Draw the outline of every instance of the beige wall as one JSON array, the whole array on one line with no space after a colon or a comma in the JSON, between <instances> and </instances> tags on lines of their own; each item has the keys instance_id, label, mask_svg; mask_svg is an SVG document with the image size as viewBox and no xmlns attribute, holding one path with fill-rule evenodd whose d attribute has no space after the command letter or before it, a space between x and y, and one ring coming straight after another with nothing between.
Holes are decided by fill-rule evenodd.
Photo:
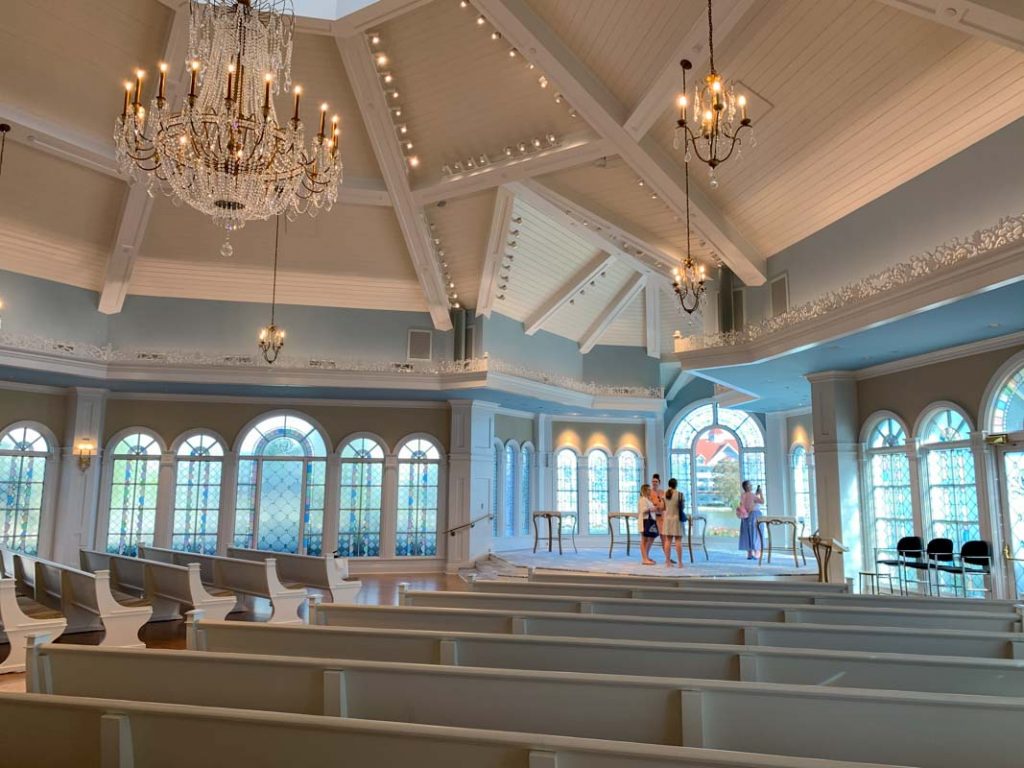
<instances>
[{"instance_id":1,"label":"beige wall","mask_svg":"<svg viewBox=\"0 0 1024 768\"><path fill-rule=\"evenodd\" d=\"M63 393L40 392L15 389L0 389L0 430L17 421L33 421L43 424L53 432L59 442L63 445L66 418L67 396Z\"/></svg>"},{"instance_id":2,"label":"beige wall","mask_svg":"<svg viewBox=\"0 0 1024 768\"><path fill-rule=\"evenodd\" d=\"M573 447L581 453L585 453L596 446L610 449L613 453L628 446L644 456L644 425L640 423L611 423L554 421L553 426L553 446L555 450L567 446Z\"/></svg>"},{"instance_id":3,"label":"beige wall","mask_svg":"<svg viewBox=\"0 0 1024 768\"><path fill-rule=\"evenodd\" d=\"M530 418L498 413L495 417L494 429L496 438L503 442L514 440L521 445L526 442L530 442L536 445L536 440L534 434L534 421Z\"/></svg>"},{"instance_id":4,"label":"beige wall","mask_svg":"<svg viewBox=\"0 0 1024 768\"><path fill-rule=\"evenodd\" d=\"M232 446L246 424L262 414L275 410L274 404L243 402L215 402L187 399L181 400L119 399L108 400L104 444L121 429L138 426L148 427L161 436L168 445L186 430L203 427L218 432ZM373 432L381 436L392 450L401 438L413 432L425 432L436 437L447 452L450 438L450 413L447 405L424 407L366 407L348 404L288 405L290 410L309 416L326 430L333 450L346 435L361 431Z\"/></svg>"},{"instance_id":5,"label":"beige wall","mask_svg":"<svg viewBox=\"0 0 1024 768\"><path fill-rule=\"evenodd\" d=\"M959 404L969 415L973 424L977 429L982 397L989 383L1001 365L1014 355L1024 349L1024 344L991 351L859 381L857 387L859 416L861 425L873 413L879 410L891 410L901 417L911 430L920 415L929 404L944 400Z\"/></svg>"},{"instance_id":6,"label":"beige wall","mask_svg":"<svg viewBox=\"0 0 1024 768\"><path fill-rule=\"evenodd\" d=\"M796 444L800 444L809 449L813 444L813 434L812 417L810 413L787 417L786 423L787 435L787 450L790 450Z\"/></svg>"}]
</instances>

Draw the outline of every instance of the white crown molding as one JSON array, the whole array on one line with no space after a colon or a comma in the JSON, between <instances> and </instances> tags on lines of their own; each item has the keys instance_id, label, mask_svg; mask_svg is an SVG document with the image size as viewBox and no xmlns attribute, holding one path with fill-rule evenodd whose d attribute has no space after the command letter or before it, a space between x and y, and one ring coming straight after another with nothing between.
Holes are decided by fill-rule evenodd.
<instances>
[{"instance_id":1,"label":"white crown molding","mask_svg":"<svg viewBox=\"0 0 1024 768\"><path fill-rule=\"evenodd\" d=\"M939 363L1024 344L1024 330L1014 333L939 350L872 366L856 371L856 378L861 381Z\"/></svg>"},{"instance_id":2,"label":"white crown molding","mask_svg":"<svg viewBox=\"0 0 1024 768\"><path fill-rule=\"evenodd\" d=\"M328 407L447 410L447 402L437 400L375 400L357 399L250 396L183 393L111 392L107 396L108 401L194 402L209 403L241 403L263 405L272 405L276 407L328 406Z\"/></svg>"},{"instance_id":3,"label":"white crown molding","mask_svg":"<svg viewBox=\"0 0 1024 768\"><path fill-rule=\"evenodd\" d=\"M7 381L0 381L0 390L26 392L36 394L67 396L71 392L68 388L45 385L26 383Z\"/></svg>"}]
</instances>

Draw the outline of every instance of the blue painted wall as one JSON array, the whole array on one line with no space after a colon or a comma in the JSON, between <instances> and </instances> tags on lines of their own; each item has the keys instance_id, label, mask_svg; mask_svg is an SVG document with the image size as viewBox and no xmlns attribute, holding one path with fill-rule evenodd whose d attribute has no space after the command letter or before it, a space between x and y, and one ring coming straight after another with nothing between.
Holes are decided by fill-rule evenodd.
<instances>
[{"instance_id":1,"label":"blue painted wall","mask_svg":"<svg viewBox=\"0 0 1024 768\"><path fill-rule=\"evenodd\" d=\"M482 329L482 347L491 357L507 363L553 374L567 376L579 379L583 374L583 359L577 343L563 337L543 331L530 336L526 335L521 322L495 312L488 318L477 318L478 327Z\"/></svg>"},{"instance_id":2,"label":"blue painted wall","mask_svg":"<svg viewBox=\"0 0 1024 768\"><path fill-rule=\"evenodd\" d=\"M635 347L604 345L598 345L583 357L583 379L610 385L654 387L660 385L660 360L647 356L645 347Z\"/></svg>"},{"instance_id":3,"label":"blue painted wall","mask_svg":"<svg viewBox=\"0 0 1024 768\"><path fill-rule=\"evenodd\" d=\"M0 270L0 296L5 304L1 314L3 331L14 334L31 335L58 340L80 341L100 345L106 343L108 331L108 316L97 312L98 294L90 290Z\"/></svg>"}]
</instances>

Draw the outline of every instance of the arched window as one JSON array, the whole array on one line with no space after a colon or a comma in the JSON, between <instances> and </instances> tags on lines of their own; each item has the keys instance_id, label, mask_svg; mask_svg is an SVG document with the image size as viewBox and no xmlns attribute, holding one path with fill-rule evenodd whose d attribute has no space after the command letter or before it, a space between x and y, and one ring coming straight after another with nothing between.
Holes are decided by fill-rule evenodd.
<instances>
[{"instance_id":1,"label":"arched window","mask_svg":"<svg viewBox=\"0 0 1024 768\"><path fill-rule=\"evenodd\" d=\"M385 452L382 445L370 437L356 437L343 444L340 454L339 531L337 549L339 555L350 557L380 557L381 541L382 490Z\"/></svg>"},{"instance_id":2,"label":"arched window","mask_svg":"<svg viewBox=\"0 0 1024 768\"><path fill-rule=\"evenodd\" d=\"M1019 354L1008 360L1004 368L993 378L985 397L984 417L989 433L1009 433L1014 435L1009 444L996 449L996 462L1000 491L1002 524L1013 565L1014 594L1024 595L1024 448L1021 444L1021 439L1024 435L1024 354Z\"/></svg>"},{"instance_id":3,"label":"arched window","mask_svg":"<svg viewBox=\"0 0 1024 768\"><path fill-rule=\"evenodd\" d=\"M216 437L207 433L197 433L183 441L176 452L176 472L172 536L171 543L172 548L185 551L213 554L217 552L217 538L221 496L221 486L224 450L222 445Z\"/></svg>"},{"instance_id":4,"label":"arched window","mask_svg":"<svg viewBox=\"0 0 1024 768\"><path fill-rule=\"evenodd\" d=\"M866 442L867 483L868 487L868 507L874 546L881 549L894 550L899 539L914 534L913 504L911 489L910 461L907 451L907 437L905 428L895 417L882 416L872 423Z\"/></svg>"},{"instance_id":5,"label":"arched window","mask_svg":"<svg viewBox=\"0 0 1024 768\"><path fill-rule=\"evenodd\" d=\"M519 532L523 534L530 534L533 492L533 464L534 452L532 446L525 443L520 450L520 463Z\"/></svg>"},{"instance_id":6,"label":"arched window","mask_svg":"<svg viewBox=\"0 0 1024 768\"><path fill-rule=\"evenodd\" d=\"M643 472L641 456L635 451L627 449L618 453L618 474L619 488L618 511L632 512L637 509L641 486L643 481Z\"/></svg>"},{"instance_id":7,"label":"arched window","mask_svg":"<svg viewBox=\"0 0 1024 768\"><path fill-rule=\"evenodd\" d=\"M815 528L814 519L814 490L808 453L805 447L797 443L793 448L791 454L791 465L793 488L794 514L797 518L812 529Z\"/></svg>"},{"instance_id":8,"label":"arched window","mask_svg":"<svg viewBox=\"0 0 1024 768\"><path fill-rule=\"evenodd\" d=\"M979 514L973 452L970 446L971 427L964 414L954 408L942 407L929 414L924 420L920 436L921 452L926 491L925 503L927 518L930 524L930 538L952 538L957 551L965 541L980 539Z\"/></svg>"},{"instance_id":9,"label":"arched window","mask_svg":"<svg viewBox=\"0 0 1024 768\"><path fill-rule=\"evenodd\" d=\"M754 486L765 484L765 441L763 429L756 419L745 412L719 406L713 402L696 406L681 416L672 432L669 444L671 474L677 479L689 508L707 517L709 526L739 530L734 510L739 501L742 480L750 480Z\"/></svg>"},{"instance_id":10,"label":"arched window","mask_svg":"<svg viewBox=\"0 0 1024 768\"><path fill-rule=\"evenodd\" d=\"M609 462L607 453L600 449L594 449L589 452L587 457L588 471L588 515L587 524L589 534L599 534L608 532L607 518L609 505L609 481L608 470Z\"/></svg>"},{"instance_id":11,"label":"arched window","mask_svg":"<svg viewBox=\"0 0 1024 768\"><path fill-rule=\"evenodd\" d=\"M423 438L410 438L398 448L398 493L396 543L396 556L437 556L438 523L441 453L433 443Z\"/></svg>"},{"instance_id":12,"label":"arched window","mask_svg":"<svg viewBox=\"0 0 1024 768\"><path fill-rule=\"evenodd\" d=\"M578 493L577 456L574 451L568 448L563 448L556 453L556 503L557 511L574 514L578 514Z\"/></svg>"},{"instance_id":13,"label":"arched window","mask_svg":"<svg viewBox=\"0 0 1024 768\"><path fill-rule=\"evenodd\" d=\"M517 450L515 445L510 441L504 445L503 488L503 502L502 507L504 531L505 535L512 536L516 535L515 512L516 468Z\"/></svg>"},{"instance_id":14,"label":"arched window","mask_svg":"<svg viewBox=\"0 0 1024 768\"><path fill-rule=\"evenodd\" d=\"M111 482L106 549L112 553L136 556L139 545L153 545L155 531L159 476L162 449L155 436L142 432L136 432L123 437L109 450L112 459Z\"/></svg>"},{"instance_id":15,"label":"arched window","mask_svg":"<svg viewBox=\"0 0 1024 768\"><path fill-rule=\"evenodd\" d=\"M14 425L0 435L0 517L0 542L3 546L30 554L38 554L40 532L46 476L47 459L52 455L52 446L38 429L25 425Z\"/></svg>"},{"instance_id":16,"label":"arched window","mask_svg":"<svg viewBox=\"0 0 1024 768\"><path fill-rule=\"evenodd\" d=\"M1009 433L1024 432L1024 366L1007 378L995 394L992 410L991 427L991 432L998 433Z\"/></svg>"},{"instance_id":17,"label":"arched window","mask_svg":"<svg viewBox=\"0 0 1024 768\"><path fill-rule=\"evenodd\" d=\"M241 443L237 484L235 546L318 555L322 552L323 517L326 468L326 447L320 432L306 419L288 413L266 417L248 431Z\"/></svg>"},{"instance_id":18,"label":"arched window","mask_svg":"<svg viewBox=\"0 0 1024 768\"><path fill-rule=\"evenodd\" d=\"M500 441L496 440L493 443L493 453L491 493L491 508L492 516L491 520L492 536L497 537L501 531L499 518L500 514L500 492L502 481L503 446Z\"/></svg>"}]
</instances>

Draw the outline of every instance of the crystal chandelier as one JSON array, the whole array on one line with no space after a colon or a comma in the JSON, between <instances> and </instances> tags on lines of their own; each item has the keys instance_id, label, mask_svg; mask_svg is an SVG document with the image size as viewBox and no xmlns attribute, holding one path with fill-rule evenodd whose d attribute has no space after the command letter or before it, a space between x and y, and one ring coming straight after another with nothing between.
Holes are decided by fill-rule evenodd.
<instances>
[{"instance_id":1,"label":"crystal chandelier","mask_svg":"<svg viewBox=\"0 0 1024 768\"><path fill-rule=\"evenodd\" d=\"M167 63L160 63L157 92L147 109L142 102L144 71L138 69L134 83L126 82L122 112L115 122L116 155L122 171L133 180L145 180L152 196L154 188L208 215L229 234L251 220L307 213L315 216L320 209L330 210L336 200L343 169L338 153L340 130L337 116L327 125L327 104L321 105L318 132L307 145L299 110L302 88L295 86L292 119L280 125L272 97L289 86L294 20L291 0L190 0L189 91L177 111L166 96ZM227 257L232 251L227 239L221 253Z\"/></svg>"},{"instance_id":2,"label":"crystal chandelier","mask_svg":"<svg viewBox=\"0 0 1024 768\"><path fill-rule=\"evenodd\" d=\"M685 163L686 220L686 255L681 269L677 268L673 269L673 289L679 301L681 308L688 314L692 314L700 309L706 293L706 278L704 265L697 266L693 260L690 251L691 234L690 230L689 175L689 164Z\"/></svg>"},{"instance_id":3,"label":"crystal chandelier","mask_svg":"<svg viewBox=\"0 0 1024 768\"><path fill-rule=\"evenodd\" d=\"M683 88L677 99L679 113L673 139L674 149L683 149L686 162L694 155L709 166L709 183L712 188L719 187L715 169L730 157L737 145L741 144L740 133L744 128L751 128L753 122L748 118L746 96L735 92L734 84L726 81L715 69L713 43L712 2L708 0L708 29L709 73L694 88L692 103L692 121L687 120L687 111L690 101L687 92L687 71L693 68L691 62L685 59L681 61ZM751 134L751 146L755 145Z\"/></svg>"},{"instance_id":4,"label":"crystal chandelier","mask_svg":"<svg viewBox=\"0 0 1024 768\"><path fill-rule=\"evenodd\" d=\"M275 325L276 303L276 289L279 241L280 215L275 219L275 242L272 291L272 307L270 324L260 329L258 337L258 346L265 361L271 365L275 362L285 342L285 330Z\"/></svg>"}]
</instances>

